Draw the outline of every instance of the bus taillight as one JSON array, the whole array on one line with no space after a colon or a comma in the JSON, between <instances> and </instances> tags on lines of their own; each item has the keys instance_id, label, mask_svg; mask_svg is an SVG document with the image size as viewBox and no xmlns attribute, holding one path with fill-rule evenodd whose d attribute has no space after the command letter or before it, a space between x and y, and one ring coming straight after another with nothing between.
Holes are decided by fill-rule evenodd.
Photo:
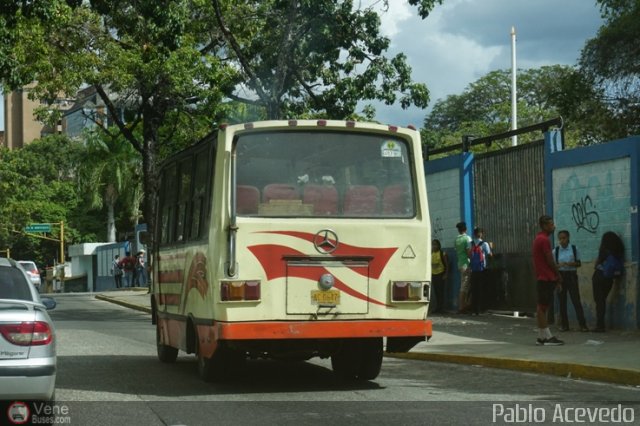
<instances>
[{"instance_id":1,"label":"bus taillight","mask_svg":"<svg viewBox=\"0 0 640 426\"><path fill-rule=\"evenodd\" d=\"M428 283L419 281L418 282L408 281L393 281L391 284L391 290L392 302L398 302L405 301L409 302L424 301L429 301L428 292L424 290L426 285L428 289Z\"/></svg>"},{"instance_id":2,"label":"bus taillight","mask_svg":"<svg viewBox=\"0 0 640 426\"><path fill-rule=\"evenodd\" d=\"M221 281L221 301L256 301L260 300L260 281L254 280L250 281Z\"/></svg>"}]
</instances>

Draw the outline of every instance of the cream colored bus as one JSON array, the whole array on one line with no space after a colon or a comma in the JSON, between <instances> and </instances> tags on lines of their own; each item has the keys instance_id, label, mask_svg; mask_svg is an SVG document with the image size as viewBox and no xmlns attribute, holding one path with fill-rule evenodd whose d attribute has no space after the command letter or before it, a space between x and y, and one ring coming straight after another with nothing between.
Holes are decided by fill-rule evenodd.
<instances>
[{"instance_id":1,"label":"cream colored bus","mask_svg":"<svg viewBox=\"0 0 640 426\"><path fill-rule=\"evenodd\" d=\"M248 358L308 359L312 357L330 357L334 372L346 379L372 380L379 374L384 352L405 352L431 335L431 323L427 318L430 290L430 225L419 133L414 129L347 121L313 120L263 121L220 127L219 131L164 162L160 171L161 181L157 207L156 249L153 255L153 320L157 327L157 352L161 362L175 362L179 350L197 355L199 374L208 381L230 373Z\"/></svg>"}]
</instances>

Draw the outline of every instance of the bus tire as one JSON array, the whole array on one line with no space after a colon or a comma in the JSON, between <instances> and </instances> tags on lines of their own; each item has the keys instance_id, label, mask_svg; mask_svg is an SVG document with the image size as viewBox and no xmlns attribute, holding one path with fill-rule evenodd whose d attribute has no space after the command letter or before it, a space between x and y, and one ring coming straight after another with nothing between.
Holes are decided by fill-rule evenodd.
<instances>
[{"instance_id":1,"label":"bus tire","mask_svg":"<svg viewBox=\"0 0 640 426\"><path fill-rule=\"evenodd\" d=\"M216 350L212 356L208 358L203 356L197 350L198 369L198 373L202 380L206 382L213 382L231 378L235 374L240 370L246 359L243 353L231 349L224 345L220 345Z\"/></svg>"},{"instance_id":2,"label":"bus tire","mask_svg":"<svg viewBox=\"0 0 640 426\"><path fill-rule=\"evenodd\" d=\"M334 373L341 378L347 380L372 380L377 377L381 369L383 354L383 344L381 338L371 338L369 339L351 339L344 341L340 350L331 356L331 362Z\"/></svg>"},{"instance_id":3,"label":"bus tire","mask_svg":"<svg viewBox=\"0 0 640 426\"><path fill-rule=\"evenodd\" d=\"M373 338L369 339L362 339L360 350L360 361L359 366L358 379L363 380L374 380L379 374L381 369L383 357L383 345L382 338Z\"/></svg>"},{"instance_id":4,"label":"bus tire","mask_svg":"<svg viewBox=\"0 0 640 426\"><path fill-rule=\"evenodd\" d=\"M158 358L161 362L166 363L173 363L176 361L178 353L178 349L161 343L160 334L160 325L156 323L156 334L157 352Z\"/></svg>"}]
</instances>

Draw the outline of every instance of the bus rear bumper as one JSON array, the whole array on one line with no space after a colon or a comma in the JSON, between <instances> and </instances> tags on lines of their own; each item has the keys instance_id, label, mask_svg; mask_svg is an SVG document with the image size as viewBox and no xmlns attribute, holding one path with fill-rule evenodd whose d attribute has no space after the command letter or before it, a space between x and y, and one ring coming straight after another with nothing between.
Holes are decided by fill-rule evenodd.
<instances>
[{"instance_id":1,"label":"bus rear bumper","mask_svg":"<svg viewBox=\"0 0 640 426\"><path fill-rule=\"evenodd\" d=\"M277 321L255 322L216 322L218 340L259 340L282 339L324 339L347 338L386 337L399 343L406 339L413 341L417 338L420 342L431 337L432 333L432 322L428 320L355 320L351 321Z\"/></svg>"}]
</instances>

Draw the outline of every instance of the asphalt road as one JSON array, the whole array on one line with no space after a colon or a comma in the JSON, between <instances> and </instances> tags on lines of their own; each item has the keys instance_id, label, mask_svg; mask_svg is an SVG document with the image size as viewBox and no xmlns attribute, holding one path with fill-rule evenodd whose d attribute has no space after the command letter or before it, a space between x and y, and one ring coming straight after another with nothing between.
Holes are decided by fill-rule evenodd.
<instances>
[{"instance_id":1,"label":"asphalt road","mask_svg":"<svg viewBox=\"0 0 640 426\"><path fill-rule=\"evenodd\" d=\"M465 365L385 358L380 376L374 381L359 383L344 383L334 377L328 360L291 363L261 360L248 362L245 370L234 381L212 384L202 382L197 376L195 358L182 353L175 364L165 365L157 360L155 352L155 330L147 314L94 299L91 294L58 295L58 307L51 313L57 328L59 365L56 390L58 420L67 424L126 425L326 424L483 424L493 423L512 424L520 416L531 423L556 424L577 415L620 415L621 424L632 415L634 423L640 421L640 388L607 384Z\"/></svg>"}]
</instances>

